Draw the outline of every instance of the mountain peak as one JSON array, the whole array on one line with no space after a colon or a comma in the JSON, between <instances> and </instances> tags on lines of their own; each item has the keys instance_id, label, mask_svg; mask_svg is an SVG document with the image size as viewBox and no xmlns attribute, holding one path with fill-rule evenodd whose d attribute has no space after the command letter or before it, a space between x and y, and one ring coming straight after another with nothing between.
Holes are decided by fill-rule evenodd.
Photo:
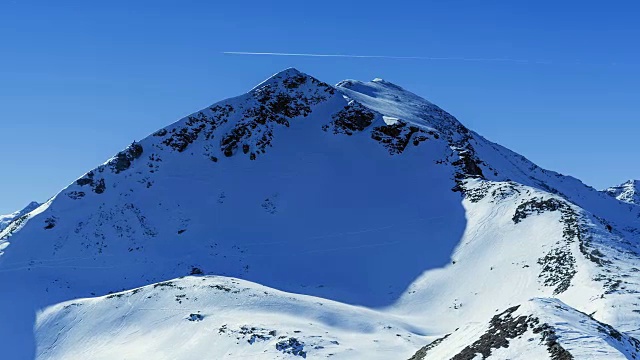
<instances>
[{"instance_id":1,"label":"mountain peak","mask_svg":"<svg viewBox=\"0 0 640 360\"><path fill-rule=\"evenodd\" d=\"M31 201L23 210L23 211L27 209L31 209L29 211L33 210L34 209L41 205L41 203L35 201Z\"/></svg>"},{"instance_id":2,"label":"mountain peak","mask_svg":"<svg viewBox=\"0 0 640 360\"><path fill-rule=\"evenodd\" d=\"M404 88L396 84L389 81L385 80L381 78L373 78L375 79L371 80L372 83L376 83L382 85L404 91Z\"/></svg>"},{"instance_id":3,"label":"mountain peak","mask_svg":"<svg viewBox=\"0 0 640 360\"><path fill-rule=\"evenodd\" d=\"M640 187L640 180L634 180L632 179L627 181L623 184L637 187Z\"/></svg>"},{"instance_id":4,"label":"mountain peak","mask_svg":"<svg viewBox=\"0 0 640 360\"><path fill-rule=\"evenodd\" d=\"M262 87L269 84L281 83L289 79L298 79L307 78L311 77L308 74L304 73L293 67L289 67L274 74L270 76L266 79L254 87L252 90Z\"/></svg>"},{"instance_id":5,"label":"mountain peak","mask_svg":"<svg viewBox=\"0 0 640 360\"><path fill-rule=\"evenodd\" d=\"M619 185L604 190L604 192L613 197L621 201L633 204L640 205L640 180L629 180Z\"/></svg>"},{"instance_id":6,"label":"mountain peak","mask_svg":"<svg viewBox=\"0 0 640 360\"><path fill-rule=\"evenodd\" d=\"M290 68L286 68L276 73L274 76L278 75L285 76L306 75L306 74L294 67L288 67Z\"/></svg>"},{"instance_id":7,"label":"mountain peak","mask_svg":"<svg viewBox=\"0 0 640 360\"><path fill-rule=\"evenodd\" d=\"M435 130L449 139L458 138L468 131L457 119L433 103L397 85L382 79L378 78L368 82L349 79L337 83L335 87L347 97L382 115L387 119L398 120L424 128Z\"/></svg>"}]
</instances>

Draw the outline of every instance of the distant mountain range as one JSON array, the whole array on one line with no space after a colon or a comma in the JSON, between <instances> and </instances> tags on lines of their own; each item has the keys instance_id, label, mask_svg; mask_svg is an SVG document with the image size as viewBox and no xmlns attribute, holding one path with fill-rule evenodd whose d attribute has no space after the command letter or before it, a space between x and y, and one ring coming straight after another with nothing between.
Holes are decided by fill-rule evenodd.
<instances>
[{"instance_id":1,"label":"distant mountain range","mask_svg":"<svg viewBox=\"0 0 640 360\"><path fill-rule=\"evenodd\" d=\"M0 215L0 231L1 231L8 227L12 222L21 217L24 216L35 209L42 204L36 202L31 202L25 207L23 209L10 214L4 215Z\"/></svg>"}]
</instances>

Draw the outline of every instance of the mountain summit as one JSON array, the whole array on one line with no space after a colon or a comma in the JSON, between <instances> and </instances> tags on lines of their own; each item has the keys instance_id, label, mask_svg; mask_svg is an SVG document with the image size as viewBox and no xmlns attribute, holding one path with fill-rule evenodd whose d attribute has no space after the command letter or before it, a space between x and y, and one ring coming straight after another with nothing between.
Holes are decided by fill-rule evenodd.
<instances>
[{"instance_id":1,"label":"mountain summit","mask_svg":"<svg viewBox=\"0 0 640 360\"><path fill-rule=\"evenodd\" d=\"M607 188L604 192L610 195L621 201L633 204L640 205L640 180L630 180L618 186Z\"/></svg>"},{"instance_id":2,"label":"mountain summit","mask_svg":"<svg viewBox=\"0 0 640 360\"><path fill-rule=\"evenodd\" d=\"M580 349L593 348L589 358L635 357L640 348L637 273L640 210L583 184L578 180L541 168L517 154L476 134L438 106L392 83L378 79L368 82L347 79L333 86L292 68L270 77L245 94L222 101L194 113L130 145L59 192L52 199L0 232L0 285L13 291L0 294L0 335L8 345L9 358L65 359L104 358L339 358L472 359L476 357L500 359L561 358L585 358Z\"/></svg>"}]
</instances>

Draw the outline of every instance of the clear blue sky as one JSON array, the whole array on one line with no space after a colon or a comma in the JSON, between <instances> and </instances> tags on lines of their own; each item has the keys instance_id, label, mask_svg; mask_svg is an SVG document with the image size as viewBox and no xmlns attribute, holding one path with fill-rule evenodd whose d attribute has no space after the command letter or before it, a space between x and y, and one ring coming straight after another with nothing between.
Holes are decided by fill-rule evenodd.
<instances>
[{"instance_id":1,"label":"clear blue sky","mask_svg":"<svg viewBox=\"0 0 640 360\"><path fill-rule=\"evenodd\" d=\"M14 211L32 200L44 200L130 143L177 119L214 102L244 92L269 75L291 65L332 84L345 78L367 80L378 77L397 83L443 107L479 133L522 154L542 166L579 178L598 189L631 178L639 178L640 85L640 26L638 20L640 5L635 0L606 3L599 1L330 1L9 1L0 1L0 214ZM546 64L529 63L275 57L221 55L221 51L255 51L439 57L508 58L550 62Z\"/></svg>"}]
</instances>

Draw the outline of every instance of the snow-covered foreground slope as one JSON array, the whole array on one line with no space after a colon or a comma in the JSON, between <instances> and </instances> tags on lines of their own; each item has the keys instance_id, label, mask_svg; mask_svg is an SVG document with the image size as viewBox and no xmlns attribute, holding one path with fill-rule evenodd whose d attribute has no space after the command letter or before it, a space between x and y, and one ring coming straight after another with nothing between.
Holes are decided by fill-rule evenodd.
<instances>
[{"instance_id":1,"label":"snow-covered foreground slope","mask_svg":"<svg viewBox=\"0 0 640 360\"><path fill-rule=\"evenodd\" d=\"M578 180L540 168L516 154L475 134L437 106L391 83L379 79L369 82L346 80L333 87L291 68L271 77L246 94L223 101L183 119L130 146L59 193L47 203L0 232L0 286L12 292L0 294L0 334L13 358L141 357L150 352L170 358L197 358L204 350L213 357L302 356L277 349L280 340L272 336L259 343L217 335L224 322L236 335L243 327L278 331L306 344L304 355L312 359L332 355L344 358L407 358L423 345L472 323L485 324L502 311L536 298L555 298L628 336L640 335L640 291L637 279L640 208L586 186ZM244 288L236 293L216 290L216 281ZM319 335L343 345L331 346L310 339ZM187 275L217 275L172 280ZM184 320L193 313L197 321Z\"/></svg>"},{"instance_id":2,"label":"snow-covered foreground slope","mask_svg":"<svg viewBox=\"0 0 640 360\"><path fill-rule=\"evenodd\" d=\"M35 202L31 202L23 209L10 214L4 215L0 215L0 232L6 228L13 222L25 215L34 210L42 204Z\"/></svg>"},{"instance_id":3,"label":"snow-covered foreground slope","mask_svg":"<svg viewBox=\"0 0 640 360\"><path fill-rule=\"evenodd\" d=\"M620 185L608 188L604 192L618 199L618 200L632 204L640 205L640 180L630 180Z\"/></svg>"},{"instance_id":4,"label":"snow-covered foreground slope","mask_svg":"<svg viewBox=\"0 0 640 360\"><path fill-rule=\"evenodd\" d=\"M250 358L261 359L330 357L336 359L371 358L386 359L395 357L408 358L425 340L414 327L392 316L364 308L347 305L311 296L288 294L253 283L226 277L199 277L191 276L96 298L68 301L48 308L38 315L36 326L40 359L117 359L126 354L128 358L179 359L221 359Z\"/></svg>"}]
</instances>

